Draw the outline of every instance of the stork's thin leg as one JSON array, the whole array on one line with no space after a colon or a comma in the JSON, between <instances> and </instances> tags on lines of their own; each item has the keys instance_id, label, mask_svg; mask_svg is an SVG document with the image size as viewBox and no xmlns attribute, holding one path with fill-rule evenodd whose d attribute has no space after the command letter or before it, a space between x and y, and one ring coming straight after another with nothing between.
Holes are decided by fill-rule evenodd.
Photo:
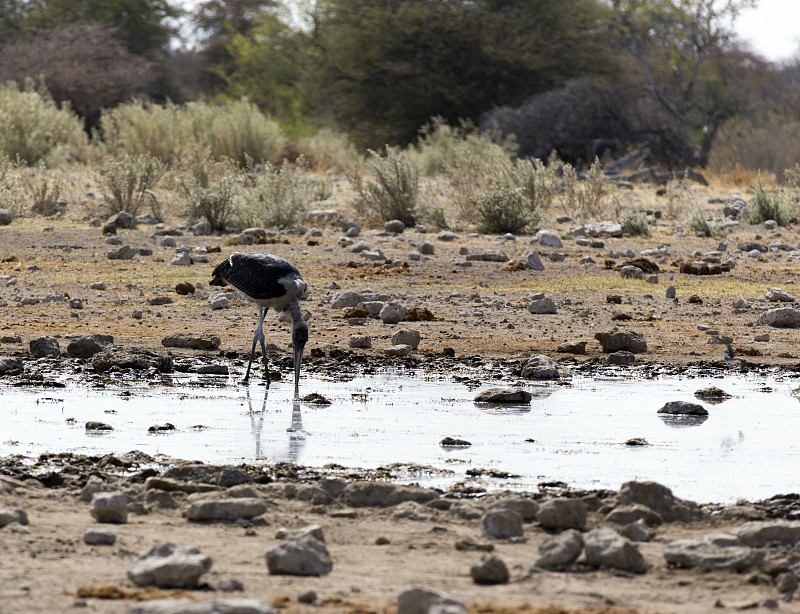
<instances>
[{"instance_id":1,"label":"stork's thin leg","mask_svg":"<svg viewBox=\"0 0 800 614\"><path fill-rule=\"evenodd\" d=\"M254 356L257 341L260 339L263 352L264 344L264 338L262 330L264 318L266 314L266 309L259 306L259 319L258 324L254 333L249 361L243 383L247 383L249 380L249 376L252 363ZM266 362L266 354L264 351L265 357L265 364Z\"/></svg>"},{"instance_id":2,"label":"stork's thin leg","mask_svg":"<svg viewBox=\"0 0 800 614\"><path fill-rule=\"evenodd\" d=\"M265 337L262 331L259 339L262 352L264 367L264 378L266 383L266 387L269 388L270 383L270 379L268 363L268 358L265 346ZM268 310L265 308L264 313Z\"/></svg>"}]
</instances>

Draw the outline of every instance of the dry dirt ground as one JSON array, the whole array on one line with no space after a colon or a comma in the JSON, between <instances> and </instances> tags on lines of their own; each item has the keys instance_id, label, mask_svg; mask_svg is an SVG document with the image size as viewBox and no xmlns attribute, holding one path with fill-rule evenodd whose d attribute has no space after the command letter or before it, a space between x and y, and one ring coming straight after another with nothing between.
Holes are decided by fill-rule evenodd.
<instances>
[{"instance_id":1,"label":"dry dirt ground","mask_svg":"<svg viewBox=\"0 0 800 614\"><path fill-rule=\"evenodd\" d=\"M348 350L348 340L354 333L372 336L372 350L352 350L388 367L395 359L383 357L392 335L399 328L371 318L357 325L329 306L335 292L371 289L410 307L427 307L435 319L404 324L421 332L421 346L409 359L423 369L452 348L456 363L476 357L499 364L525 353L572 359L578 368L601 369L605 359L593 334L618 328L643 333L649 350L636 361L678 370L691 365L725 369L721 345L711 343L699 324L733 338L733 347L752 368L777 368L795 372L800 364L797 329L769 329L754 324L760 312L776 305L757 301L774 285L793 293L799 267L782 252L755 259L735 250L744 241L797 243L797 226L775 232L744 225L723 239L736 265L731 272L705 277L679 274L677 262L718 248L719 239L680 236L668 223L657 226L650 238L605 238L603 248L579 247L567 234L570 222L551 226L565 238L563 248L542 248L523 235L513 241L464 233L450 243L409 229L398 237L367 228L360 238L407 265L390 268L367 262L338 244L339 226L318 224L323 236L282 235L276 243L244 248L283 255L298 265L312 291L303 308L310 312L311 333L304 370L323 369L332 350ZM72 611L127 612L131 602L75 597L78 587L111 583L131 589L124 572L132 558L163 539L197 547L215 560L207 581L213 588L221 578L234 577L244 582L246 594L294 611L349 612L391 611L400 587L411 583L449 592L468 604L472 611L531 611L553 604L576 611L704 612L774 605L781 595L763 577L725 572L700 573L667 568L659 554L665 540L740 523L717 517L689 525L671 524L656 530L656 540L641 547L652 569L641 577L602 569L571 573L527 573L544 531L532 524L521 543L495 542L495 550L511 568L511 584L484 588L472 584L468 569L480 555L456 550L453 542L464 536L481 541L479 521L458 521L436 511L431 521L395 520L390 510L360 509L355 518L335 518L300 501L276 500L262 523L248 529L236 524L190 524L177 511L156 507L118 527L115 547L86 547L80 535L92 521L75 485L48 488L28 479L0 494L0 508L19 506L26 510L31 524L0 528L0 613ZM64 337L69 334L112 334L116 344L166 352L160 341L172 332L215 332L234 371L242 371L256 321L254 307L234 298L229 309L213 311L206 300L212 267L235 249L219 236L179 236L178 245L222 248L206 262L186 267L169 265L176 249L160 247L149 225L118 232L123 245L154 250L152 255L110 261L101 230L69 216L65 219L24 219L0 228L0 286L0 335L10 341L0 345L0 354L28 359L28 340L47 334ZM263 559L278 527L296 528L312 522L322 523L334 562L334 572L318 579L268 575ZM609 250L652 248L668 244L656 284L621 278L618 270L603 266ZM541 253L545 271L507 270L502 263L477 261L463 268L462 249L501 249L512 259L532 249ZM277 353L288 353L289 327L269 317L265 332ZM557 314L533 315L526 309L534 292L554 298ZM66 302L19 303L51 294L83 299L83 309L71 309ZM587 340L586 354L572 357L554 352L561 342ZM409 259L413 242L432 240L436 253L416 261ZM317 591L317 605L298 604L296 595L307 588ZM195 295L178 296L174 285L185 280L198 286ZM734 310L731 303L739 298L756 301L751 309ZM779 602L779 611L800 611L796 602ZM203 354L196 350L169 350L176 356ZM151 305L152 298L171 297L170 304ZM552 251L566 255L557 263L545 256ZM668 285L676 287L676 301L665 297ZM106 290L89 289L94 281L105 281ZM609 293L621 296L621 304L607 303ZM627 320L611 320L618 311L632 316ZM131 318L135 308L144 311L141 319ZM375 545L377 537L387 537L388 545ZM579 264L588 255L596 264ZM768 342L754 339L769 332ZM702 302L688 302L696 294Z\"/></svg>"}]
</instances>

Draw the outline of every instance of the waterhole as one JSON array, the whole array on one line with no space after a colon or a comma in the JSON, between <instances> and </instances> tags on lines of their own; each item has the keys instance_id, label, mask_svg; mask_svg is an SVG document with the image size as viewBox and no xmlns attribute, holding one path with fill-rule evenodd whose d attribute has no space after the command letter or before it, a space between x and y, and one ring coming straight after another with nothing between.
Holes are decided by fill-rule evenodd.
<instances>
[{"instance_id":1,"label":"waterhole","mask_svg":"<svg viewBox=\"0 0 800 614\"><path fill-rule=\"evenodd\" d=\"M218 464L291 462L314 467L331 464L367 469L398 463L431 467L437 471L416 473L407 480L444 488L464 479L489 488L536 490L540 483L558 481L579 489L619 488L627 480L654 480L670 487L677 496L699 502L730 503L740 498L755 500L798 490L800 467L800 402L790 394L798 382L788 376L662 377L656 379L575 377L569 384L523 385L534 397L528 406L502 406L473 403L474 395L491 384L477 387L450 380L391 372L359 377L344 382L303 377L300 394L317 393L331 402L328 406L293 400L293 385L276 381L269 390L255 382L245 387L228 378L173 378L170 385L152 385L145 382L95 388L70 382L60 390L2 386L0 457L13 454L35 457L47 451L95 455L133 451ZM667 401L684 400L702 404L710 413L707 417L679 419L656 413ZM712 385L725 389L733 397L716 405L696 399L694 391ZM89 432L84 426L91 420L111 425L111 431ZM439 444L447 436L471 444L450 448ZM642 438L647 445L625 445L632 438ZM169 423L175 430L148 430Z\"/></svg>"}]
</instances>

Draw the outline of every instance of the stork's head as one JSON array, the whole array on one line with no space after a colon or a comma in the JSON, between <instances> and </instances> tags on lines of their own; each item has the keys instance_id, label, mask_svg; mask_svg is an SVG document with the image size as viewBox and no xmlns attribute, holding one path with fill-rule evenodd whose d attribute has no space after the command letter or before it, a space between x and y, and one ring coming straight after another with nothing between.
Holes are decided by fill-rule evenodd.
<instances>
[{"instance_id":1,"label":"stork's head","mask_svg":"<svg viewBox=\"0 0 800 614\"><path fill-rule=\"evenodd\" d=\"M299 379L302 356L304 348L308 340L309 332L308 324L302 319L293 320L292 333L292 341L294 357L295 383L295 395L299 390Z\"/></svg>"}]
</instances>

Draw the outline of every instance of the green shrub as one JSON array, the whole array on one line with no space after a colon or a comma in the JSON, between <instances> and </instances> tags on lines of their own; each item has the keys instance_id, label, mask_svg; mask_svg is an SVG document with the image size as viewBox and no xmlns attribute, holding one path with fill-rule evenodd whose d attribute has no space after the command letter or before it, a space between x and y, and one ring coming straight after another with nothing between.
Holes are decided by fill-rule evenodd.
<instances>
[{"instance_id":1,"label":"green shrub","mask_svg":"<svg viewBox=\"0 0 800 614\"><path fill-rule=\"evenodd\" d=\"M70 156L76 157L88 144L81 120L66 105L58 106L43 86L36 88L32 80L27 80L23 91L12 81L0 87L0 154L29 166L44 162L55 166L59 158Z\"/></svg>"},{"instance_id":2,"label":"green shrub","mask_svg":"<svg viewBox=\"0 0 800 614\"><path fill-rule=\"evenodd\" d=\"M156 217L160 217L159 204L153 191L164 172L164 165L157 159L146 154L134 156L126 153L117 156L108 158L105 162L105 167L102 179L109 208L112 213L124 211L132 215L138 214L141 208L147 204Z\"/></svg>"},{"instance_id":3,"label":"green shrub","mask_svg":"<svg viewBox=\"0 0 800 614\"><path fill-rule=\"evenodd\" d=\"M632 236L638 236L649 237L650 231L649 222L647 216L643 211L637 210L629 210L622 216L622 224L624 224L627 229L628 234Z\"/></svg>"},{"instance_id":4,"label":"green shrub","mask_svg":"<svg viewBox=\"0 0 800 614\"><path fill-rule=\"evenodd\" d=\"M773 220L780 226L785 226L789 223L791 216L787 206L783 203L781 197L775 193L771 193L765 189L760 178L754 184L754 198L743 211L743 217L749 224L757 224L769 220Z\"/></svg>"},{"instance_id":5,"label":"green shrub","mask_svg":"<svg viewBox=\"0 0 800 614\"><path fill-rule=\"evenodd\" d=\"M521 188L505 185L498 182L479 198L476 204L479 229L483 232L499 234L504 233L520 233L531 223L531 218L528 199Z\"/></svg>"},{"instance_id":6,"label":"green shrub","mask_svg":"<svg viewBox=\"0 0 800 614\"><path fill-rule=\"evenodd\" d=\"M203 186L198 183L192 184L188 191L187 204L185 209L190 221L196 221L204 216L209 222L214 230L227 230L236 210L236 197L234 176L227 176L216 180L212 180L208 185Z\"/></svg>"},{"instance_id":7,"label":"green shrub","mask_svg":"<svg viewBox=\"0 0 800 614\"><path fill-rule=\"evenodd\" d=\"M255 183L244 190L245 208L249 225L254 225L282 229L294 226L305 211L309 203L319 199L320 191L320 180L308 171L308 163L302 157L298 160L299 165L295 168L285 159L281 167L275 167L254 175Z\"/></svg>"},{"instance_id":8,"label":"green shrub","mask_svg":"<svg viewBox=\"0 0 800 614\"><path fill-rule=\"evenodd\" d=\"M416 209L419 192L419 171L407 152L399 152L387 147L385 158L369 149L368 169L375 179L364 180L359 169L355 169L347 176L353 188L361 196L364 213L375 216L384 221L395 219L402 221L406 226L413 226L416 222Z\"/></svg>"}]
</instances>

